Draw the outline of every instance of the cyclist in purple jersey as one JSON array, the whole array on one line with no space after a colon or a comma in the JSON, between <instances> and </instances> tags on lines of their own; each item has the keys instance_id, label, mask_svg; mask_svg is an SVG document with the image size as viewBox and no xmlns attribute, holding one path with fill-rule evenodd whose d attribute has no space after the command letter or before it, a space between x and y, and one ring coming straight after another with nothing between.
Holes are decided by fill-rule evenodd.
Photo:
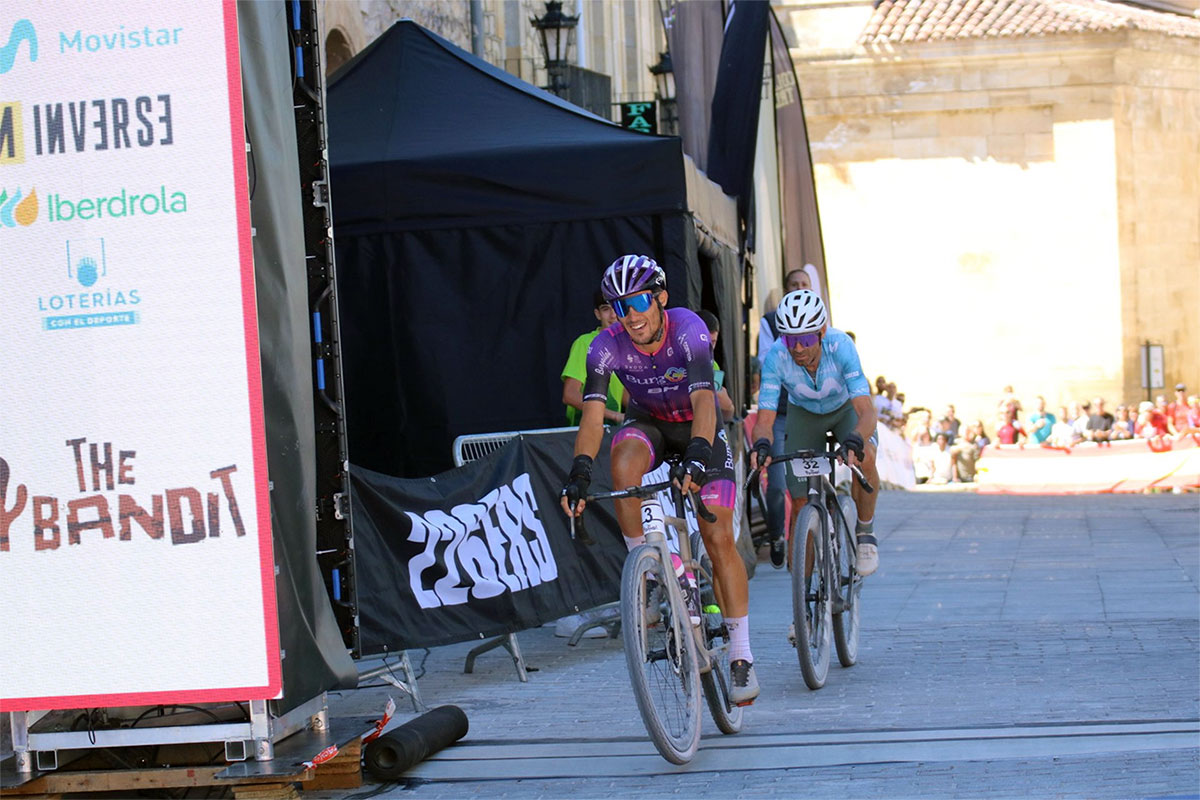
<instances>
[{"instance_id":1,"label":"cyclist in purple jersey","mask_svg":"<svg viewBox=\"0 0 1200 800\"><path fill-rule=\"evenodd\" d=\"M690 422L693 418L691 393L700 390L715 391L708 330L697 314L685 308L664 309L663 334L665 342L653 355L638 347L619 322L601 332L593 342L588 352L587 373L583 397L584 401L596 397L596 387L614 371L623 382L627 377L628 406L656 419L671 422Z\"/></svg>"},{"instance_id":2,"label":"cyclist in purple jersey","mask_svg":"<svg viewBox=\"0 0 1200 800\"><path fill-rule=\"evenodd\" d=\"M620 487L641 484L643 475L660 464L667 453L682 454L682 460L672 471L672 478L685 493L695 488L716 517L716 522L699 521L701 534L713 564L716 592L730 636L731 703L748 706L760 694L749 643L747 575L734 543L732 522L735 488L732 459L714 389L711 349L706 325L692 310L680 308L667 309L665 274L650 257L627 254L613 263L606 271L600 288L618 315L619 323L601 332L589 347L582 416L575 446L575 459L563 492L562 507L570 515L582 512L591 476L591 465L603 439L603 410L610 375L615 372L628 394L626 419L614 435L611 448L612 484ZM644 542L639 502L635 497L615 501L616 517L630 551Z\"/></svg>"}]
</instances>

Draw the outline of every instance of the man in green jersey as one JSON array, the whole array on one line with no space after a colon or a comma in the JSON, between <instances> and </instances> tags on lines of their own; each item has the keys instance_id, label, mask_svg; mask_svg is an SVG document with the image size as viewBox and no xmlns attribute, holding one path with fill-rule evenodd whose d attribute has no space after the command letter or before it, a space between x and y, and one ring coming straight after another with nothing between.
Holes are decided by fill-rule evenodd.
<instances>
[{"instance_id":1,"label":"man in green jersey","mask_svg":"<svg viewBox=\"0 0 1200 800\"><path fill-rule=\"evenodd\" d=\"M561 373L563 388L562 398L566 408L567 425L579 425L583 402L582 394L583 382L586 376L586 359L589 346L601 330L617 323L617 315L598 289L594 297L594 314L600 325L594 330L580 335L572 344L568 359ZM624 388L614 373L610 379L604 415L605 422L620 423L625 418L622 412Z\"/></svg>"}]
</instances>

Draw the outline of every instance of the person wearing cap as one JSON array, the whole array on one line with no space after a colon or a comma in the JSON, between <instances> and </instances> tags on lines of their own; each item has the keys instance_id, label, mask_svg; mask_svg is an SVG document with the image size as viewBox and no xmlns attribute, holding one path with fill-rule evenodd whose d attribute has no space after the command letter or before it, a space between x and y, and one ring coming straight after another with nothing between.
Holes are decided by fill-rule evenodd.
<instances>
[{"instance_id":1,"label":"person wearing cap","mask_svg":"<svg viewBox=\"0 0 1200 800\"><path fill-rule=\"evenodd\" d=\"M1175 393L1173 401L1168 404L1166 414L1168 421L1176 433L1182 433L1188 426L1188 414L1189 408L1187 398L1187 388L1185 384L1179 383L1174 386Z\"/></svg>"},{"instance_id":2,"label":"person wearing cap","mask_svg":"<svg viewBox=\"0 0 1200 800\"><path fill-rule=\"evenodd\" d=\"M563 386L562 398L566 409L567 424L572 426L579 425L583 404L582 390L586 372L586 359L589 346L601 330L618 323L617 316L598 288L594 295L594 315L600 326L593 330L580 335L572 344L567 361L563 368L561 375ZM610 379L603 420L612 423L620 423L624 420L623 410L624 388L614 373Z\"/></svg>"}]
</instances>

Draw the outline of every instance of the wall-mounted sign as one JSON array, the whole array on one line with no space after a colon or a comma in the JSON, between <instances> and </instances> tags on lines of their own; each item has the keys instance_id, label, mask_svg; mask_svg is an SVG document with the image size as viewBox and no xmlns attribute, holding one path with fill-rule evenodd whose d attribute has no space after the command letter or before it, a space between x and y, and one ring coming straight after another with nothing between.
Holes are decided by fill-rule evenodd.
<instances>
[{"instance_id":1,"label":"wall-mounted sign","mask_svg":"<svg viewBox=\"0 0 1200 800\"><path fill-rule=\"evenodd\" d=\"M1164 353L1163 346L1146 342L1140 349L1140 359L1141 387L1148 389L1160 389L1164 387Z\"/></svg>"},{"instance_id":2,"label":"wall-mounted sign","mask_svg":"<svg viewBox=\"0 0 1200 800\"><path fill-rule=\"evenodd\" d=\"M0 7L0 339L5 362L0 384L0 580L6 600L0 638L0 708L15 710L256 699L278 696L281 684L235 3L209 0L188 3L7 0Z\"/></svg>"},{"instance_id":3,"label":"wall-mounted sign","mask_svg":"<svg viewBox=\"0 0 1200 800\"><path fill-rule=\"evenodd\" d=\"M654 134L658 133L657 112L657 105L655 101L640 101L636 102L625 102L619 103L621 114L621 123L622 127L644 133Z\"/></svg>"}]
</instances>

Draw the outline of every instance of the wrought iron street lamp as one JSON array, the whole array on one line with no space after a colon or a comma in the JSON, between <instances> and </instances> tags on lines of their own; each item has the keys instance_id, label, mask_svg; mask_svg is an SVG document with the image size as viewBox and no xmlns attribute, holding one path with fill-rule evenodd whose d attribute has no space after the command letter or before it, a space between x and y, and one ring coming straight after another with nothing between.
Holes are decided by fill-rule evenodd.
<instances>
[{"instance_id":1,"label":"wrought iron street lamp","mask_svg":"<svg viewBox=\"0 0 1200 800\"><path fill-rule=\"evenodd\" d=\"M658 62L649 68L656 82L656 94L661 108L660 121L661 132L667 134L677 134L676 90L675 79L671 57L669 52L662 52Z\"/></svg>"},{"instance_id":2,"label":"wrought iron street lamp","mask_svg":"<svg viewBox=\"0 0 1200 800\"><path fill-rule=\"evenodd\" d=\"M568 87L566 80L566 69L570 62L575 33L580 17L564 14L562 10L563 3L559 0L546 0L546 13L541 17L530 18L530 21L539 34L550 84L547 88L553 93L560 96Z\"/></svg>"}]
</instances>

